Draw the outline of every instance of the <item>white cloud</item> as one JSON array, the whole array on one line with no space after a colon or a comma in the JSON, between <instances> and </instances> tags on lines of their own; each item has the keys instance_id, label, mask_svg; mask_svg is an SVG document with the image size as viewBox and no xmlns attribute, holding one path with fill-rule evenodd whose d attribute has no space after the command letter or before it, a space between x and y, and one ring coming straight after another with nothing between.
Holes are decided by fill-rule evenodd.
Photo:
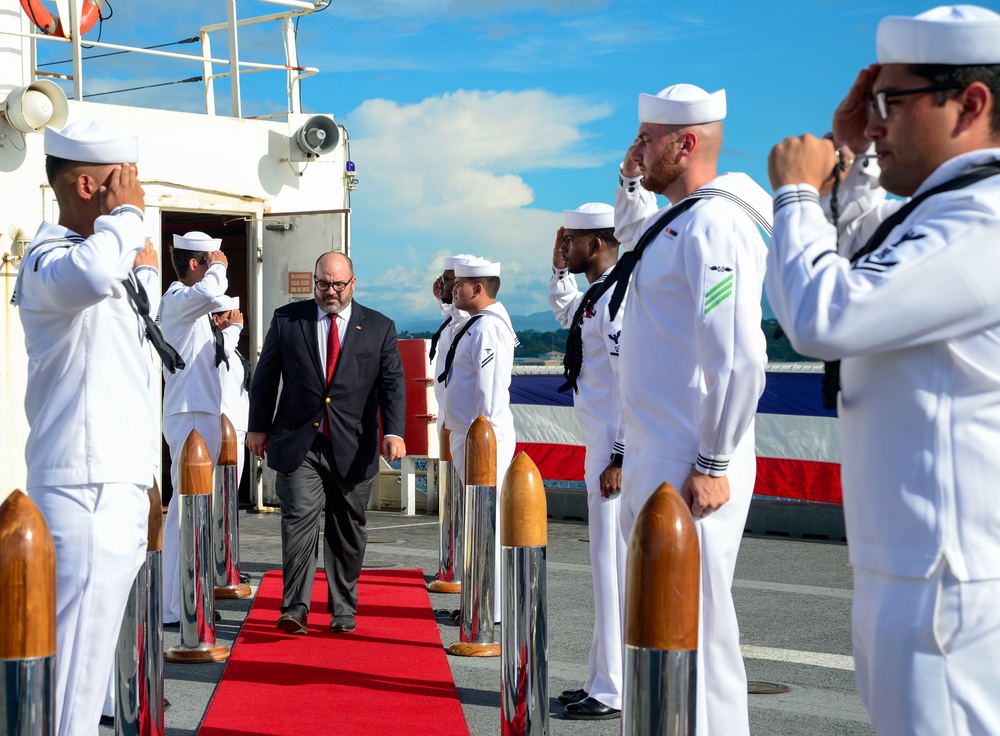
<instances>
[{"instance_id":1,"label":"white cloud","mask_svg":"<svg viewBox=\"0 0 1000 736\"><path fill-rule=\"evenodd\" d=\"M611 163L587 150L585 124L612 114L609 106L580 98L537 90L521 92L460 91L405 105L390 100L369 100L347 117L361 188L353 197L353 237L363 283L379 285L377 306L399 319L402 315L434 316L430 287L447 253L470 252L503 262L501 299L512 313L521 314L545 310L553 234L561 223L561 213L533 208L534 192L521 175L535 170L589 168Z\"/></svg>"}]
</instances>

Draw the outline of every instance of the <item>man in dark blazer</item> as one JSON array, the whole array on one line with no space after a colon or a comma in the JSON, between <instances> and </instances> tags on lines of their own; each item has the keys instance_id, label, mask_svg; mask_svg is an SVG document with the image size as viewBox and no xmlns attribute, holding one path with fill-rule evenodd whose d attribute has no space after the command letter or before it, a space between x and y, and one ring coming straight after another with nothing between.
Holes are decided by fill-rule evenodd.
<instances>
[{"instance_id":1,"label":"man in dark blazer","mask_svg":"<svg viewBox=\"0 0 1000 736\"><path fill-rule=\"evenodd\" d=\"M394 323L388 317L352 301L355 281L352 262L344 253L323 253L314 269L314 300L291 303L275 310L251 385L247 447L276 471L276 490L282 509L282 553L284 590L278 629L304 634L315 568L320 511L325 507L324 559L329 591L330 629L336 632L354 631L357 606L357 586L366 544L366 510L379 459L379 413L384 433L381 451L389 463L404 456L405 383Z\"/></svg>"}]
</instances>

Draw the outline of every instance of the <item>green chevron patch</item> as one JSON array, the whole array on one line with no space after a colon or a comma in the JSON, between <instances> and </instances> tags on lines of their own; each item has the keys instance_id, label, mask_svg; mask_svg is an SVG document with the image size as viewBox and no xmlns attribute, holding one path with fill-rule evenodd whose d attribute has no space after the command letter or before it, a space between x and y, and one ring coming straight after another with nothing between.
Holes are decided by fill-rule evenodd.
<instances>
[{"instance_id":1,"label":"green chevron patch","mask_svg":"<svg viewBox=\"0 0 1000 736\"><path fill-rule=\"evenodd\" d=\"M706 292L705 299L705 315L709 313L733 293L734 278L734 274L730 274Z\"/></svg>"}]
</instances>

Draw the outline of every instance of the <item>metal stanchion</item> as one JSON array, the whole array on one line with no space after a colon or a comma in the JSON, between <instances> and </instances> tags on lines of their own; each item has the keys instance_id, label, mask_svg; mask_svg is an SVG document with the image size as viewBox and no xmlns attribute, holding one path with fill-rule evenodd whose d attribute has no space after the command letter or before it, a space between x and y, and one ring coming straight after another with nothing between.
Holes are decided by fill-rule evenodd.
<instances>
[{"instance_id":1,"label":"metal stanchion","mask_svg":"<svg viewBox=\"0 0 1000 736\"><path fill-rule=\"evenodd\" d=\"M217 466L215 491L212 505L213 519L212 536L214 556L215 597L219 599L237 599L251 596L250 586L241 582L239 568L238 503L237 435L234 426L224 413L221 418L221 448Z\"/></svg>"},{"instance_id":2,"label":"metal stanchion","mask_svg":"<svg viewBox=\"0 0 1000 736\"><path fill-rule=\"evenodd\" d=\"M700 556L698 538L689 509L670 484L664 482L649 499L638 514L629 539L626 568L625 616L624 626L625 658L622 736L691 736L695 733L696 669L700 583Z\"/></svg>"},{"instance_id":3,"label":"metal stanchion","mask_svg":"<svg viewBox=\"0 0 1000 736\"><path fill-rule=\"evenodd\" d=\"M490 424L481 414L472 424L467 434L465 447L464 524L464 556L459 625L460 641L449 646L448 653L459 656L500 656L500 646L495 640L494 632L496 549L497 483L496 472L496 436Z\"/></svg>"},{"instance_id":4,"label":"metal stanchion","mask_svg":"<svg viewBox=\"0 0 1000 736\"><path fill-rule=\"evenodd\" d=\"M146 558L146 586L144 591L146 614L146 620L142 635L145 656L141 658L140 701L140 736L163 736L165 730L164 707L164 668L162 586L163 513L159 488L155 484L149 491L150 506L147 553Z\"/></svg>"},{"instance_id":5,"label":"metal stanchion","mask_svg":"<svg viewBox=\"0 0 1000 736\"><path fill-rule=\"evenodd\" d=\"M501 736L543 736L548 733L547 606L546 571L547 533L547 505L541 474L528 456L522 451L512 461L503 483L500 499L500 534L502 562L501 687Z\"/></svg>"},{"instance_id":6,"label":"metal stanchion","mask_svg":"<svg viewBox=\"0 0 1000 736\"><path fill-rule=\"evenodd\" d=\"M452 593L457 594L461 592L461 580L460 567L461 563L460 544L462 533L460 502L461 498L460 485L454 482L452 470L453 466L450 445L450 430L442 428L440 445L438 510L440 528L439 553L439 572L436 579L428 584L428 591L438 593Z\"/></svg>"},{"instance_id":7,"label":"metal stanchion","mask_svg":"<svg viewBox=\"0 0 1000 736\"><path fill-rule=\"evenodd\" d=\"M166 651L166 660L171 662L190 663L214 662L228 659L230 651L226 645L215 643L214 595L211 535L213 473L211 460L203 438L192 429L179 455L178 488L181 580L180 645Z\"/></svg>"},{"instance_id":8,"label":"metal stanchion","mask_svg":"<svg viewBox=\"0 0 1000 736\"><path fill-rule=\"evenodd\" d=\"M55 731L56 676L55 671L56 645L56 567L54 546L47 524L35 504L21 490L15 490L0 507L0 606L0 732L13 736L51 736Z\"/></svg>"}]
</instances>

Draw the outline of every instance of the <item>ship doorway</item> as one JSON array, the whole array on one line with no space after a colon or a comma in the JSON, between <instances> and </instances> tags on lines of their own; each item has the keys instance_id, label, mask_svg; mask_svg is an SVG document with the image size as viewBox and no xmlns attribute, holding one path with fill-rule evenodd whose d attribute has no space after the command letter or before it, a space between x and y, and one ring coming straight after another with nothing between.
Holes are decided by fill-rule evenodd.
<instances>
[{"instance_id":1,"label":"ship doorway","mask_svg":"<svg viewBox=\"0 0 1000 736\"><path fill-rule=\"evenodd\" d=\"M201 231L214 238L222 238L222 249L228 260L227 278L229 282L228 295L239 297L245 323L239 342L239 350L244 356L251 357L251 328L257 316L251 298L251 229L249 220L245 215L161 210L160 219L161 241L161 294L177 277L171 259L173 235L182 235L191 231ZM173 494L170 470L171 465L169 450L161 434L161 480L164 509ZM249 453L245 453L244 464L241 474L239 501L241 506L251 505L251 478Z\"/></svg>"}]
</instances>

